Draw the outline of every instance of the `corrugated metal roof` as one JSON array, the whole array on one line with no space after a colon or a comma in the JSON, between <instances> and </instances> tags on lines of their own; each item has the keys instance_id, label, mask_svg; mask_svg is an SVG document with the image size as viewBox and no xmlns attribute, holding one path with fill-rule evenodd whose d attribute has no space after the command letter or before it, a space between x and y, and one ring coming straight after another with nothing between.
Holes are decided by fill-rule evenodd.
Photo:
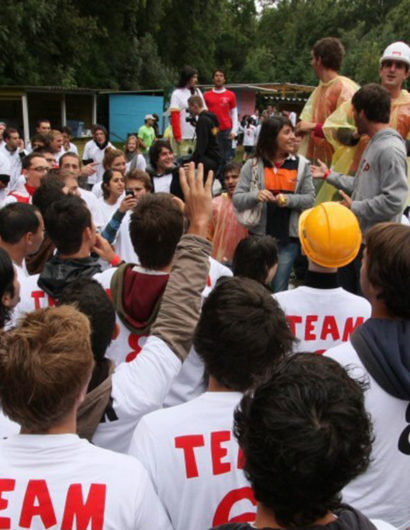
<instances>
[{"instance_id":1,"label":"corrugated metal roof","mask_svg":"<svg viewBox=\"0 0 410 530\"><path fill-rule=\"evenodd\" d=\"M284 82L286 83L238 83L226 84L225 87L232 90L237 89L242 89L252 91L257 91L265 93L280 93L288 95L293 94L304 92L310 93L316 88L310 85L306 85ZM207 84L199 86L204 89L209 89L213 87L213 84Z\"/></svg>"},{"instance_id":2,"label":"corrugated metal roof","mask_svg":"<svg viewBox=\"0 0 410 530\"><path fill-rule=\"evenodd\" d=\"M6 86L2 85L0 88L0 93L5 92L18 92L25 93L34 92L38 93L51 92L65 94L96 94L102 91L98 89L86 88L69 87L53 86L40 86L18 85L13 86L11 85Z\"/></svg>"}]
</instances>

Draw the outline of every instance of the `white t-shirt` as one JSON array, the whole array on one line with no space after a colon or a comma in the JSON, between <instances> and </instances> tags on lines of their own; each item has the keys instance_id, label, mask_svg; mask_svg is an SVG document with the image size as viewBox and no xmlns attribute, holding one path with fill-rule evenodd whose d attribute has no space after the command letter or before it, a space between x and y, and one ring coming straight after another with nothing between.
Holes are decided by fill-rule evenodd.
<instances>
[{"instance_id":1,"label":"white t-shirt","mask_svg":"<svg viewBox=\"0 0 410 530\"><path fill-rule=\"evenodd\" d=\"M123 193L117 200L114 204L108 204L103 197L97 199L100 209L103 221L103 227L105 227L111 219L113 215L119 207L124 197Z\"/></svg>"},{"instance_id":2,"label":"white t-shirt","mask_svg":"<svg viewBox=\"0 0 410 530\"><path fill-rule=\"evenodd\" d=\"M244 133L243 146L254 146L256 142L256 126L254 125L244 126Z\"/></svg>"},{"instance_id":3,"label":"white t-shirt","mask_svg":"<svg viewBox=\"0 0 410 530\"><path fill-rule=\"evenodd\" d=\"M244 514L242 521L252 522L255 518L256 505L251 488L245 477L242 469L243 461L239 447L232 433L233 412L242 396L236 392L207 392L193 400L178 406L155 412L144 417L135 432L130 445L129 453L139 458L151 477L154 487L168 514L175 530L204 529L226 523L233 518Z\"/></svg>"},{"instance_id":4,"label":"white t-shirt","mask_svg":"<svg viewBox=\"0 0 410 530\"><path fill-rule=\"evenodd\" d=\"M128 449L133 432L141 418L146 414L160 408L170 388L172 381L180 370L182 365L181 361L163 341L157 337L151 336L147 338L141 353L133 361L117 366L112 376L112 383L111 396L108 408L104 416L98 425L91 442L96 445L119 452L126 453Z\"/></svg>"},{"instance_id":5,"label":"white t-shirt","mask_svg":"<svg viewBox=\"0 0 410 530\"><path fill-rule=\"evenodd\" d=\"M127 211L123 218L114 243L115 252L119 255L122 260L128 263L139 263L139 259L137 255L134 250L131 240L129 231L129 227L131 218L131 211Z\"/></svg>"},{"instance_id":6,"label":"white t-shirt","mask_svg":"<svg viewBox=\"0 0 410 530\"><path fill-rule=\"evenodd\" d=\"M102 214L101 207L99 202L95 195L90 191L86 190L82 188L78 188L80 193L81 198L86 202L87 206L90 211L92 215L93 221L97 229L102 229L105 227L104 222L104 218Z\"/></svg>"},{"instance_id":7,"label":"white t-shirt","mask_svg":"<svg viewBox=\"0 0 410 530\"><path fill-rule=\"evenodd\" d=\"M99 448L73 434L52 435L15 435L6 440L0 440L0 473L1 505L0 514L3 528L51 528L107 530L124 530L171 529L168 519L154 491L146 471L136 459Z\"/></svg>"},{"instance_id":8,"label":"white t-shirt","mask_svg":"<svg viewBox=\"0 0 410 530\"><path fill-rule=\"evenodd\" d=\"M186 117L188 117L188 99L193 95L190 89L186 88L176 88L172 93L170 103L170 111L175 110L180 110L180 123L182 139L185 140L192 140L195 133L195 129L190 123L186 122ZM201 90L195 87L195 95L200 96L203 102L204 107L206 108L206 106Z\"/></svg>"},{"instance_id":9,"label":"white t-shirt","mask_svg":"<svg viewBox=\"0 0 410 530\"><path fill-rule=\"evenodd\" d=\"M59 160L63 154L70 152L71 153L75 153L76 155L80 154L78 153L78 149L76 145L70 142L68 150L65 150L63 145L60 150L60 151L57 156Z\"/></svg>"},{"instance_id":10,"label":"white t-shirt","mask_svg":"<svg viewBox=\"0 0 410 530\"><path fill-rule=\"evenodd\" d=\"M126 163L126 172L130 171L131 167L131 164L133 164L133 169L139 169L143 171L145 171L146 170L147 162L144 156L140 153L137 153L132 160ZM135 166L133 163L135 160Z\"/></svg>"},{"instance_id":11,"label":"white t-shirt","mask_svg":"<svg viewBox=\"0 0 410 530\"><path fill-rule=\"evenodd\" d=\"M20 283L26 279L29 275L28 271L27 270L25 261L23 258L22 266L20 266L14 262L13 263L17 273L17 277Z\"/></svg>"},{"instance_id":12,"label":"white t-shirt","mask_svg":"<svg viewBox=\"0 0 410 530\"><path fill-rule=\"evenodd\" d=\"M141 350L142 346L146 340L146 336L137 335L129 331L124 325L117 315L116 318L116 328L115 337L108 348L105 356L112 360L117 366L124 361L128 362L134 358ZM210 257L210 268L206 286L203 291L202 296L203 301L208 295L215 285L217 280L222 276L232 276L232 272L226 267ZM110 288L112 276L116 272L116 268L112 268L97 274L94 277L110 295ZM146 269L141 267L137 267L137 271L150 275L165 274L158 271Z\"/></svg>"},{"instance_id":13,"label":"white t-shirt","mask_svg":"<svg viewBox=\"0 0 410 530\"><path fill-rule=\"evenodd\" d=\"M2 205L13 204L11 203L22 202L32 204L32 197L28 191L25 185L25 178L23 182L19 181L17 185L13 188L10 188L9 194L5 198Z\"/></svg>"},{"instance_id":14,"label":"white t-shirt","mask_svg":"<svg viewBox=\"0 0 410 530\"><path fill-rule=\"evenodd\" d=\"M1 189L0 190L0 209L4 204L9 191L8 190L8 186L7 188Z\"/></svg>"},{"instance_id":15,"label":"white t-shirt","mask_svg":"<svg viewBox=\"0 0 410 530\"><path fill-rule=\"evenodd\" d=\"M173 406L179 404L195 397L203 392L205 387L204 374L204 367L202 362L192 348L179 373L175 379L165 400L164 406ZM139 354L147 339L146 335L138 335L129 331L116 314L116 328L115 335L111 343L106 352L106 357L112 360L117 366L124 362L130 362ZM232 272L226 267L210 257L210 267L207 284L202 294L203 301L215 285L217 280L222 276L232 276ZM100 283L110 295L110 289L111 279L116 269L112 268L94 276L94 279ZM160 274L160 272L140 268L136 269L142 271L148 274Z\"/></svg>"},{"instance_id":16,"label":"white t-shirt","mask_svg":"<svg viewBox=\"0 0 410 530\"><path fill-rule=\"evenodd\" d=\"M0 175L9 175L10 177L11 171L11 167L10 162L8 158L4 153L0 147ZM9 184L5 187L7 188L0 189L0 207L2 207L4 201L10 189L10 181Z\"/></svg>"},{"instance_id":17,"label":"white t-shirt","mask_svg":"<svg viewBox=\"0 0 410 530\"><path fill-rule=\"evenodd\" d=\"M11 420L6 416L0 407L0 439L6 438L11 436L20 432L20 425L15 422ZM1 510L0 513L1 515Z\"/></svg>"},{"instance_id":18,"label":"white t-shirt","mask_svg":"<svg viewBox=\"0 0 410 530\"><path fill-rule=\"evenodd\" d=\"M358 325L362 324L371 315L371 307L368 301L362 297L350 293L341 288L323 289L301 286L292 290L277 292L274 296L284 311L294 334L301 341L294 345L294 350L301 352L313 352L322 353L328 349L342 342L346 342Z\"/></svg>"},{"instance_id":19,"label":"white t-shirt","mask_svg":"<svg viewBox=\"0 0 410 530\"><path fill-rule=\"evenodd\" d=\"M353 378L367 376L371 385L365 394L365 406L372 419L375 438L372 451L372 461L367 471L349 484L343 491L343 501L353 506L364 513L367 517L379 519L389 522L400 530L406 530L410 525L410 403L396 398L385 392L367 372L351 343L347 342L327 351L325 355L332 358L344 366L349 368L349 373ZM399 440L403 447L399 450Z\"/></svg>"},{"instance_id":20,"label":"white t-shirt","mask_svg":"<svg viewBox=\"0 0 410 530\"><path fill-rule=\"evenodd\" d=\"M101 182L104 171L102 163L104 157L105 151L107 147L114 148L110 141L104 149L100 149L94 141L95 140L89 140L85 145L82 159L87 160L91 159L98 164L95 167L96 173L88 177L88 183L93 184L99 182Z\"/></svg>"},{"instance_id":21,"label":"white t-shirt","mask_svg":"<svg viewBox=\"0 0 410 530\"><path fill-rule=\"evenodd\" d=\"M101 182L96 182L92 187L92 192L98 199L103 197L103 192Z\"/></svg>"},{"instance_id":22,"label":"white t-shirt","mask_svg":"<svg viewBox=\"0 0 410 530\"><path fill-rule=\"evenodd\" d=\"M159 192L170 193L170 189L172 180L172 173L168 174L166 174L160 177L154 176L153 179L154 185L154 189L156 193Z\"/></svg>"},{"instance_id":23,"label":"white t-shirt","mask_svg":"<svg viewBox=\"0 0 410 530\"><path fill-rule=\"evenodd\" d=\"M0 146L0 152L5 156L8 163L10 174L9 190L16 190L22 170L22 162L20 157L20 153L19 148L11 152L6 148L6 144L4 141Z\"/></svg>"},{"instance_id":24,"label":"white t-shirt","mask_svg":"<svg viewBox=\"0 0 410 530\"><path fill-rule=\"evenodd\" d=\"M44 308L55 305L54 300L39 287L37 283L38 282L39 274L28 276L26 278L22 277L20 281L20 301L14 310L13 318L16 320L27 312L33 311L40 308Z\"/></svg>"}]
</instances>

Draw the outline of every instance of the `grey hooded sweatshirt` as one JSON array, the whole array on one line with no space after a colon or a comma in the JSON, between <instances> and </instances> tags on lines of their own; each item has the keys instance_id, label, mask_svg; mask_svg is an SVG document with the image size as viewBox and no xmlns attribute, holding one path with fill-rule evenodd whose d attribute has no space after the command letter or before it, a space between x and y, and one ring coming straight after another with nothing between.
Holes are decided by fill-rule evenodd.
<instances>
[{"instance_id":1,"label":"grey hooded sweatshirt","mask_svg":"<svg viewBox=\"0 0 410 530\"><path fill-rule=\"evenodd\" d=\"M405 144L403 139L398 132L391 128L387 128L380 131L373 136L362 156L358 170L354 177L332 172L326 179L329 183L351 195L353 201L351 209L358 218L363 235L365 236L369 229L377 223L382 222L400 222L409 192L407 181L407 162Z\"/></svg>"}]
</instances>

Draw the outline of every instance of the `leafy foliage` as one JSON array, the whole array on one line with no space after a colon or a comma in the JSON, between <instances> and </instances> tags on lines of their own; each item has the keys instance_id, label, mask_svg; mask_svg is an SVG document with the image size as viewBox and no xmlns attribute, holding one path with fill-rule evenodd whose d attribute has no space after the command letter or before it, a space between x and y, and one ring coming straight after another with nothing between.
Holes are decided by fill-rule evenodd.
<instances>
[{"instance_id":1,"label":"leafy foliage","mask_svg":"<svg viewBox=\"0 0 410 530\"><path fill-rule=\"evenodd\" d=\"M410 13L408 0L258 0L258 13L254 0L157 0L132 0L113 2L109 0L61 0L54 2L43 0L3 0L0 22L0 84L82 86L127 89L171 87L176 80L178 71L185 63L198 67L201 82L209 82L215 67L224 67L230 82L291 82L317 84L310 66L310 49L317 39L329 35L341 37L347 52L342 72L360 83L378 80L378 59L385 46L396 40L410 41Z\"/></svg>"}]
</instances>

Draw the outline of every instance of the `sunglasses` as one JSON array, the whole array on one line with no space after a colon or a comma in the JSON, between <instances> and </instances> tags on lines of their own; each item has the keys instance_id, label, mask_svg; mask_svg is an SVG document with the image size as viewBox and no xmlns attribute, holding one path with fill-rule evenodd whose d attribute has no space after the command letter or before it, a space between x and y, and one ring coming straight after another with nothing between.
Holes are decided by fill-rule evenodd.
<instances>
[{"instance_id":1,"label":"sunglasses","mask_svg":"<svg viewBox=\"0 0 410 530\"><path fill-rule=\"evenodd\" d=\"M392 60L386 60L382 62L382 67L386 67L389 68L393 66L393 65L398 69L404 69L407 67L406 63L400 61Z\"/></svg>"}]
</instances>

